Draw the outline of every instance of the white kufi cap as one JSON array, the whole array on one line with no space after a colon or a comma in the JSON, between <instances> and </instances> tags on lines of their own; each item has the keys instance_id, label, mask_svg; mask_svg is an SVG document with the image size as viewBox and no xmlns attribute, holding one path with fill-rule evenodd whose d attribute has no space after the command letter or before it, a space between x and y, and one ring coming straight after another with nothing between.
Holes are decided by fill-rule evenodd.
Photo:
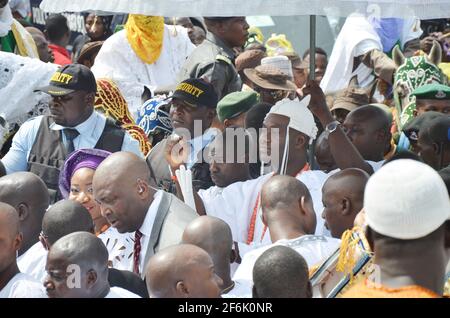
<instances>
[{"instance_id":1,"label":"white kufi cap","mask_svg":"<svg viewBox=\"0 0 450 318\"><path fill-rule=\"evenodd\" d=\"M424 237L436 230L446 221L450 219L450 199L444 182L437 172L426 164L410 159L399 159L386 164L369 179L365 189L364 202L367 224L375 231L385 236L403 240L410 240Z\"/></svg>"}]
</instances>

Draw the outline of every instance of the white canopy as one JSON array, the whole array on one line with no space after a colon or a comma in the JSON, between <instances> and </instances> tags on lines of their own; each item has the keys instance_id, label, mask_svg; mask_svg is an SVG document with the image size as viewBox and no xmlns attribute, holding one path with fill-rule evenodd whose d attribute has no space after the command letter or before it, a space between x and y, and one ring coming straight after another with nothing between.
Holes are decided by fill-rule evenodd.
<instances>
[{"instance_id":1,"label":"white canopy","mask_svg":"<svg viewBox=\"0 0 450 318\"><path fill-rule=\"evenodd\" d=\"M282 16L305 15L324 15L328 12L332 12L338 16L345 17L355 12L382 17L410 17L415 16L422 19L441 18L450 17L450 0L444 0L43 0L40 6L42 10L55 13L64 12L96 11L106 13L132 13L150 15L173 16L246 16L263 15Z\"/></svg>"}]
</instances>

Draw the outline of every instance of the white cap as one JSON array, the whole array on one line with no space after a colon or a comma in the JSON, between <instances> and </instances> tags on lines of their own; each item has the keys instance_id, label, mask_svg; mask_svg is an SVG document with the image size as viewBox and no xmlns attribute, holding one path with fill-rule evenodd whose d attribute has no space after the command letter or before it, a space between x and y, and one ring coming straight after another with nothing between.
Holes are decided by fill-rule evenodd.
<instances>
[{"instance_id":1,"label":"white cap","mask_svg":"<svg viewBox=\"0 0 450 318\"><path fill-rule=\"evenodd\" d=\"M450 219L450 199L444 182L437 172L426 164L410 159L399 159L385 165L370 178L365 188L364 201L367 224L375 231L385 236L403 240L410 240L424 237L436 230L446 221Z\"/></svg>"},{"instance_id":2,"label":"white cap","mask_svg":"<svg viewBox=\"0 0 450 318\"><path fill-rule=\"evenodd\" d=\"M286 98L276 103L271 109L268 114L276 114L285 116L290 118L290 121L288 127L300 132L301 132L310 137L310 142L312 142L316 137L318 129L314 120L314 116L308 108L311 97L310 95L306 95L300 102L298 99L292 100Z\"/></svg>"},{"instance_id":3,"label":"white cap","mask_svg":"<svg viewBox=\"0 0 450 318\"><path fill-rule=\"evenodd\" d=\"M261 65L269 65L274 67L278 69L285 74L288 75L290 80L292 81L294 77L293 78L292 64L288 57L284 56L274 56L270 57L266 57L261 60Z\"/></svg>"}]
</instances>

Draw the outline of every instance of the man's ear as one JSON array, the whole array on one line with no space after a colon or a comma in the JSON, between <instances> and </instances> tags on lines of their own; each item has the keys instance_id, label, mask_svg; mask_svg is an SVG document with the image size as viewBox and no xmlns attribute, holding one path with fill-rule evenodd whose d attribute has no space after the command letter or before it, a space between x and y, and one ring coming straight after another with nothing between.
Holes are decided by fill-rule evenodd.
<instances>
[{"instance_id":1,"label":"man's ear","mask_svg":"<svg viewBox=\"0 0 450 318\"><path fill-rule=\"evenodd\" d=\"M450 249L450 221L446 221L444 225L445 229L444 228L445 232L444 236L445 238L445 247L446 249Z\"/></svg>"},{"instance_id":2,"label":"man's ear","mask_svg":"<svg viewBox=\"0 0 450 318\"><path fill-rule=\"evenodd\" d=\"M95 101L95 97L96 93L92 92L88 92L90 93L86 94L85 99L85 103L88 105L94 105Z\"/></svg>"},{"instance_id":3,"label":"man's ear","mask_svg":"<svg viewBox=\"0 0 450 318\"><path fill-rule=\"evenodd\" d=\"M266 214L263 212L261 215L261 217L262 221L265 226L269 226L267 224Z\"/></svg>"},{"instance_id":4,"label":"man's ear","mask_svg":"<svg viewBox=\"0 0 450 318\"><path fill-rule=\"evenodd\" d=\"M142 179L137 179L137 193L140 198L146 198L149 191L149 187L148 183L144 182Z\"/></svg>"},{"instance_id":5,"label":"man's ear","mask_svg":"<svg viewBox=\"0 0 450 318\"><path fill-rule=\"evenodd\" d=\"M252 298L260 298L258 295L257 291L254 285L253 284L252 291Z\"/></svg>"},{"instance_id":6,"label":"man's ear","mask_svg":"<svg viewBox=\"0 0 450 318\"><path fill-rule=\"evenodd\" d=\"M95 270L91 269L90 269L87 274L87 284L88 288L89 288L94 285L97 281L98 276Z\"/></svg>"},{"instance_id":7,"label":"man's ear","mask_svg":"<svg viewBox=\"0 0 450 318\"><path fill-rule=\"evenodd\" d=\"M305 293L306 298L312 298L313 296L312 285L310 281L308 281L306 289L306 295Z\"/></svg>"},{"instance_id":8,"label":"man's ear","mask_svg":"<svg viewBox=\"0 0 450 318\"><path fill-rule=\"evenodd\" d=\"M432 143L433 151L436 155L440 155L442 150L439 144L438 144L434 142Z\"/></svg>"},{"instance_id":9,"label":"man's ear","mask_svg":"<svg viewBox=\"0 0 450 318\"><path fill-rule=\"evenodd\" d=\"M27 204L25 203L20 203L16 208L17 211L19 216L19 220L22 222L26 219L28 218L29 214L29 208Z\"/></svg>"},{"instance_id":10,"label":"man's ear","mask_svg":"<svg viewBox=\"0 0 450 318\"><path fill-rule=\"evenodd\" d=\"M307 209L308 209L306 200L305 196L302 196L300 199L299 206L300 204L300 209L302 214L306 214L307 213Z\"/></svg>"},{"instance_id":11,"label":"man's ear","mask_svg":"<svg viewBox=\"0 0 450 318\"><path fill-rule=\"evenodd\" d=\"M374 252L374 247L373 232L368 225L365 230L365 236L372 252Z\"/></svg>"},{"instance_id":12,"label":"man's ear","mask_svg":"<svg viewBox=\"0 0 450 318\"><path fill-rule=\"evenodd\" d=\"M208 108L207 113L207 118L208 120L213 121L213 120L216 116L216 110L214 109Z\"/></svg>"},{"instance_id":13,"label":"man's ear","mask_svg":"<svg viewBox=\"0 0 450 318\"><path fill-rule=\"evenodd\" d=\"M341 210L342 215L347 216L351 214L351 210L352 206L351 201L349 198L345 197L341 200L340 206L341 204Z\"/></svg>"},{"instance_id":14,"label":"man's ear","mask_svg":"<svg viewBox=\"0 0 450 318\"><path fill-rule=\"evenodd\" d=\"M23 234L21 233L19 233L16 237L14 241L14 248L17 252L22 246L23 238Z\"/></svg>"},{"instance_id":15,"label":"man's ear","mask_svg":"<svg viewBox=\"0 0 450 318\"><path fill-rule=\"evenodd\" d=\"M295 143L294 144L295 149L304 149L305 147L305 145L307 145L309 141L307 137L305 135L301 134L297 134L297 135L294 140Z\"/></svg>"},{"instance_id":16,"label":"man's ear","mask_svg":"<svg viewBox=\"0 0 450 318\"><path fill-rule=\"evenodd\" d=\"M231 249L230 258L230 264L232 264L236 261L238 256L236 251L233 249Z\"/></svg>"},{"instance_id":17,"label":"man's ear","mask_svg":"<svg viewBox=\"0 0 450 318\"><path fill-rule=\"evenodd\" d=\"M176 289L178 294L180 298L189 298L189 291L187 287L184 282L185 281L178 281L176 285Z\"/></svg>"}]
</instances>

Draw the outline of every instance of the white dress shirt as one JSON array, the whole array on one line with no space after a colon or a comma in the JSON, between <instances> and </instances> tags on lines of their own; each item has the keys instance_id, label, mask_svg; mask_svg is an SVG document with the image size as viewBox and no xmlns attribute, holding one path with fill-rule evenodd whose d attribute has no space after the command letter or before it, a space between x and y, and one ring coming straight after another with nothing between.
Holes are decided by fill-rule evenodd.
<instances>
[{"instance_id":1,"label":"white dress shirt","mask_svg":"<svg viewBox=\"0 0 450 318\"><path fill-rule=\"evenodd\" d=\"M139 272L142 273L145 271L145 258L152 230L162 197L162 190L160 190L155 193L154 199L148 210L143 223L139 230L142 234L141 241L141 247L139 263ZM133 261L132 261L128 270L133 271Z\"/></svg>"},{"instance_id":2,"label":"white dress shirt","mask_svg":"<svg viewBox=\"0 0 450 318\"><path fill-rule=\"evenodd\" d=\"M43 282L46 276L45 268L47 257L48 252L43 246L41 242L37 242L31 247L23 254L17 258L17 262L19 269L21 272L30 276L40 282Z\"/></svg>"},{"instance_id":3,"label":"white dress shirt","mask_svg":"<svg viewBox=\"0 0 450 318\"><path fill-rule=\"evenodd\" d=\"M11 148L2 160L8 174L15 172L27 170L29 155L35 141L43 116L38 116L24 123L19 129L13 139ZM88 119L82 123L74 127L80 134L73 141L75 150L86 148L94 148L102 134L106 123L106 118L95 110ZM121 150L132 152L142 157L139 147L139 142L131 137L126 131ZM58 131L66 128L54 123L50 127L50 129ZM65 134L62 134L62 141L66 142Z\"/></svg>"},{"instance_id":4,"label":"white dress shirt","mask_svg":"<svg viewBox=\"0 0 450 318\"><path fill-rule=\"evenodd\" d=\"M200 152L204 150L214 139L217 135L219 133L217 129L214 128L210 128L205 131L203 135L196 137L192 139L187 142L190 146L191 147L188 160L186 164L187 168L187 169L191 169L194 164L199 160L198 156ZM205 160L207 158L200 158L201 160Z\"/></svg>"},{"instance_id":5,"label":"white dress shirt","mask_svg":"<svg viewBox=\"0 0 450 318\"><path fill-rule=\"evenodd\" d=\"M0 298L48 298L44 290L43 285L36 280L31 277L27 275L22 273L18 273L12 278L4 288L0 290Z\"/></svg>"},{"instance_id":6,"label":"white dress shirt","mask_svg":"<svg viewBox=\"0 0 450 318\"><path fill-rule=\"evenodd\" d=\"M111 287L109 293L104 297L107 298L141 298L141 297L125 289L118 287Z\"/></svg>"},{"instance_id":7,"label":"white dress shirt","mask_svg":"<svg viewBox=\"0 0 450 318\"><path fill-rule=\"evenodd\" d=\"M233 236L233 240L239 243L239 250L241 257L249 250L271 243L269 230L264 231L265 226L262 221L262 212L259 203L255 224L254 240L251 246L246 245L247 238L253 212L256 205L258 196L264 184L273 174L267 174L256 179L234 183L220 190L213 187L207 190L198 192L205 206L206 214L217 217L223 220L230 226ZM323 209L321 189L328 176L327 174L321 171L306 171L299 174L296 178L304 183L309 190L311 194L316 215L317 223L315 234L322 235L324 228L324 220L320 217Z\"/></svg>"},{"instance_id":8,"label":"white dress shirt","mask_svg":"<svg viewBox=\"0 0 450 318\"><path fill-rule=\"evenodd\" d=\"M233 277L233 281L241 283L240 293L244 295L251 294L253 283L253 268L258 258L267 250L272 247L280 245L290 247L303 256L309 268L314 266L320 264L333 254L339 247L341 241L335 238L322 236L310 235L305 235L298 238L289 240L280 240L273 244L262 247L248 252L243 258L241 264L236 271Z\"/></svg>"}]
</instances>

